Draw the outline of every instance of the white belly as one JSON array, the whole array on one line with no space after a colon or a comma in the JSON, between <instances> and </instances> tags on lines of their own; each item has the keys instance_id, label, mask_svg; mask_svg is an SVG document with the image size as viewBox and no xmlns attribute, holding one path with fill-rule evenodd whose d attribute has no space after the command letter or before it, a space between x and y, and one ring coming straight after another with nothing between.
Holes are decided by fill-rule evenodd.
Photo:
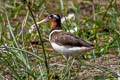
<instances>
[{"instance_id":1,"label":"white belly","mask_svg":"<svg viewBox=\"0 0 120 80\"><path fill-rule=\"evenodd\" d=\"M53 48L56 52L61 53L64 55L75 55L80 54L78 55L83 55L83 53L89 50L90 50L90 48L84 47L79 47L65 46L61 46L55 43L51 43L51 44Z\"/></svg>"}]
</instances>

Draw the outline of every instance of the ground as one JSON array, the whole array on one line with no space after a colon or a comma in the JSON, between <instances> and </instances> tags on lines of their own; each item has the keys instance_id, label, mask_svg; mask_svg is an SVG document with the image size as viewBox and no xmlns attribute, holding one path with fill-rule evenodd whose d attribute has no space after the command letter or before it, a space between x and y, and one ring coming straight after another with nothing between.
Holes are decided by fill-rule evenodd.
<instances>
[{"instance_id":1,"label":"ground","mask_svg":"<svg viewBox=\"0 0 120 80\"><path fill-rule=\"evenodd\" d=\"M53 80L58 80L56 79L65 80L117 80L120 72L120 42L119 44L120 36L120 22L119 13L120 15L119 9L120 11L120 1L118 0L104 0L106 1L101 0L85 1L79 0L73 1L75 0L62 0L58 1L52 0L47 1L45 0L42 1L38 0L31 0L31 6L30 6L35 17L36 21L39 21L45 17L48 13L59 13L62 17L66 16L71 13L75 13L75 19L68 20L67 22L62 24L63 27L65 31L73 29L76 25L78 27L78 31L74 33L72 33L76 35L83 39L88 40L93 43L96 47L97 48L92 51L87 53L83 56L71 57L69 61L67 63L66 60L60 55L56 55L56 53L52 48L48 40L48 36L50 31L50 23L40 25L40 30L48 60L50 69L50 79ZM34 23L29 11L26 5L21 1L16 0L7 1L3 2L5 5L1 4L0 12L0 45L7 44L7 48L5 53L0 51L0 80L2 76L3 77L11 80L15 79L16 80L21 79L15 74L19 74L22 79L27 80L34 80L38 79L42 80L46 80L46 70L44 62L44 57L40 54L42 54L42 48L37 31L33 31L33 33L29 33L30 26ZM9 26L13 27L12 28L12 31L15 37L15 40L12 36ZM19 47L18 48L15 42L16 40L19 45ZM22 29L24 25L24 29L22 31ZM21 54L21 51L23 55L18 55ZM7 21L7 17L8 15L8 19ZM23 56L25 56L25 60L24 58ZM64 1L62 2L59 1ZM25 25L24 23L25 20ZM9 24L10 21L10 26ZM1 46L0 49L1 51Z\"/></svg>"}]
</instances>

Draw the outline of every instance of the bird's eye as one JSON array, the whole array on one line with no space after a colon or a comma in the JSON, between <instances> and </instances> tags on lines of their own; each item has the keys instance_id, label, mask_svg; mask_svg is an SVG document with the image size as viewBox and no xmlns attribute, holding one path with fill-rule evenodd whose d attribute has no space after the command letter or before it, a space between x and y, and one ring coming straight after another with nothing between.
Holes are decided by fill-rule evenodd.
<instances>
[{"instance_id":1,"label":"bird's eye","mask_svg":"<svg viewBox=\"0 0 120 80\"><path fill-rule=\"evenodd\" d=\"M49 18L53 18L53 15L50 15Z\"/></svg>"}]
</instances>

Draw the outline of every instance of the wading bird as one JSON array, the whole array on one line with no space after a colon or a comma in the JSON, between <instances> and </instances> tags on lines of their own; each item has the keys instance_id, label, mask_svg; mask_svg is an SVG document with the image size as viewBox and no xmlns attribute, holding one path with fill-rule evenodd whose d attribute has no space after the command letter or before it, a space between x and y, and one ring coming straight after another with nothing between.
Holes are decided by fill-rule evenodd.
<instances>
[{"instance_id":1,"label":"wading bird","mask_svg":"<svg viewBox=\"0 0 120 80\"><path fill-rule=\"evenodd\" d=\"M84 55L84 53L91 50L95 48L92 44L87 41L83 40L76 36L70 33L64 31L61 26L61 17L57 14L51 14L46 17L46 18L36 24L41 24L47 22L51 22L51 31L49 35L49 40L51 45L56 52L61 53L65 56L69 57L67 56L71 55L73 56L80 55ZM34 25L33 25L34 27L36 26Z\"/></svg>"}]
</instances>

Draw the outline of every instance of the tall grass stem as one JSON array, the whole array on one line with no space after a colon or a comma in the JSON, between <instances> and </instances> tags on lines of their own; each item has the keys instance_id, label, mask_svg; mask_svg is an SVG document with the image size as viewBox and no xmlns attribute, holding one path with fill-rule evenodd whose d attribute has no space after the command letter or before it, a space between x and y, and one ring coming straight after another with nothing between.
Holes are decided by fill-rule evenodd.
<instances>
[{"instance_id":1,"label":"tall grass stem","mask_svg":"<svg viewBox=\"0 0 120 80\"><path fill-rule=\"evenodd\" d=\"M43 53L45 61L45 64L47 71L48 80L50 80L49 73L49 67L46 54L45 51L44 45L42 40L41 33L40 32L37 24L35 18L33 14L32 9L31 10L29 3L28 5L26 1L25 3L26 3L29 10L33 19L35 25L39 36L39 38L41 42Z\"/></svg>"}]
</instances>

